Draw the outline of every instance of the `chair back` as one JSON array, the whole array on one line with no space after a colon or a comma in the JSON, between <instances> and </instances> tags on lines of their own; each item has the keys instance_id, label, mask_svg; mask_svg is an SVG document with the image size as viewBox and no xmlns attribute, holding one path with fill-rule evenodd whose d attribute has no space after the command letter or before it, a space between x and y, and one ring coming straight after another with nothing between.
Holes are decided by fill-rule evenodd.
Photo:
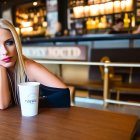
<instances>
[{"instance_id":1,"label":"chair back","mask_svg":"<svg viewBox=\"0 0 140 140\"><path fill-rule=\"evenodd\" d=\"M111 62L109 57L107 56L105 56L101 58L100 62L107 63ZM113 67L109 67L109 78L112 78L114 75L114 68ZM99 66L100 71L102 80L104 80L104 66Z\"/></svg>"},{"instance_id":2,"label":"chair back","mask_svg":"<svg viewBox=\"0 0 140 140\"><path fill-rule=\"evenodd\" d=\"M117 74L115 74L115 71L113 67L108 67L109 76L109 80L115 82L122 82L122 76ZM100 62L108 63L111 62L109 57L107 56L105 56L101 58ZM104 67L103 66L99 66L100 71L102 80L104 80Z\"/></svg>"}]
</instances>

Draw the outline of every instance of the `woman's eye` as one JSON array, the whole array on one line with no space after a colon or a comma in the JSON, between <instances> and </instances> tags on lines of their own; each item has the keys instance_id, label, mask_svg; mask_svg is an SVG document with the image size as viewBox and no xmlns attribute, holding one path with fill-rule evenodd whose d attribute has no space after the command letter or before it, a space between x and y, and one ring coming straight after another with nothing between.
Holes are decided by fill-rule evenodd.
<instances>
[{"instance_id":1,"label":"woman's eye","mask_svg":"<svg viewBox=\"0 0 140 140\"><path fill-rule=\"evenodd\" d=\"M10 46L14 44L14 40L7 40L5 43L6 46Z\"/></svg>"}]
</instances>

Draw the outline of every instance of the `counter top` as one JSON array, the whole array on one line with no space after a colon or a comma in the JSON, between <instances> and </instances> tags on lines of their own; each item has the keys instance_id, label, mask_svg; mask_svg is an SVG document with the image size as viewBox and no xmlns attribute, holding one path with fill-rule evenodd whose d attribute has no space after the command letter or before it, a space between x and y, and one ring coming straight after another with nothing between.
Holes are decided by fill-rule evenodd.
<instances>
[{"instance_id":1,"label":"counter top","mask_svg":"<svg viewBox=\"0 0 140 140\"><path fill-rule=\"evenodd\" d=\"M140 35L136 34L90 34L86 35L80 36L75 36L59 37L51 38L45 37L41 37L27 38L23 38L22 41L23 44L37 43L41 42L42 43L50 42L54 43L59 42L71 42L86 41L92 41L97 40L95 41L102 40L117 40L132 39L132 40L135 39L140 39Z\"/></svg>"}]
</instances>

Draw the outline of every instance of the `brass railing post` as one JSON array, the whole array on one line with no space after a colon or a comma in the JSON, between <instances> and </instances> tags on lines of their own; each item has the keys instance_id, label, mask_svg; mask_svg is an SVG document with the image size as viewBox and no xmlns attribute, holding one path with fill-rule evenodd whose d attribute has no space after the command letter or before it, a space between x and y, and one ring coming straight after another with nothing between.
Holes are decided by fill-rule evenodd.
<instances>
[{"instance_id":1,"label":"brass railing post","mask_svg":"<svg viewBox=\"0 0 140 140\"><path fill-rule=\"evenodd\" d=\"M108 104L107 104L106 100L108 99L109 87L109 71L108 66L104 65L104 88L103 92L104 104L105 109L106 108Z\"/></svg>"}]
</instances>

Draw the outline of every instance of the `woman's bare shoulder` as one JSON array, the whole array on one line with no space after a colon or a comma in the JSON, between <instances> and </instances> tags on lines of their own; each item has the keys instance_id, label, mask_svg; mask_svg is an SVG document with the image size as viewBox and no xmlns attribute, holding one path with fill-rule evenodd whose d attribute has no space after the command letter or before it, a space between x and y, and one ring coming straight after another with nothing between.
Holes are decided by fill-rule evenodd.
<instances>
[{"instance_id":1,"label":"woman's bare shoulder","mask_svg":"<svg viewBox=\"0 0 140 140\"><path fill-rule=\"evenodd\" d=\"M30 81L37 81L37 80L39 76L39 75L43 74L42 71L44 69L46 69L47 72L47 69L45 68L40 64L33 60L28 58L24 58L25 66L25 71L27 75L27 77L28 77Z\"/></svg>"},{"instance_id":2,"label":"woman's bare shoulder","mask_svg":"<svg viewBox=\"0 0 140 140\"><path fill-rule=\"evenodd\" d=\"M29 58L25 57L24 58L25 66L35 63L35 61Z\"/></svg>"},{"instance_id":3,"label":"woman's bare shoulder","mask_svg":"<svg viewBox=\"0 0 140 140\"><path fill-rule=\"evenodd\" d=\"M28 58L24 58L25 64L25 69L28 71L32 70L31 71L35 69L38 70L36 69L44 68L44 66L39 63L37 63L37 62L33 60Z\"/></svg>"},{"instance_id":4,"label":"woman's bare shoulder","mask_svg":"<svg viewBox=\"0 0 140 140\"><path fill-rule=\"evenodd\" d=\"M30 81L37 81L44 85L52 87L65 88L66 88L66 85L57 77L52 73L44 66L42 64L38 63L35 61L31 59L25 58L25 65L26 73Z\"/></svg>"}]
</instances>

